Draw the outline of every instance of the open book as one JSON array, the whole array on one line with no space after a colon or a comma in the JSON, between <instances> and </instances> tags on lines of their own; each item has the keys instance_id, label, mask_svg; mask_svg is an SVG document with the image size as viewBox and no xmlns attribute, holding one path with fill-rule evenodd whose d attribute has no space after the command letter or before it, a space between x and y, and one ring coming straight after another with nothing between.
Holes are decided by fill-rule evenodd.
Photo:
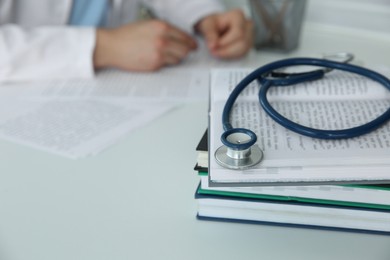
<instances>
[{"instance_id":1,"label":"open book","mask_svg":"<svg viewBox=\"0 0 390 260\"><path fill-rule=\"evenodd\" d=\"M212 71L210 98L209 125L209 180L211 186L252 185L285 185L335 183L373 183L390 182L390 122L384 125L375 131L366 135L350 139L338 140L321 140L299 135L277 124L262 109L258 101L259 84L254 82L244 90L235 103L230 119L233 127L242 127L250 129L255 132L258 138L257 143L264 153L263 161L249 170L229 170L217 164L214 155L216 149L222 145L220 137L223 132L222 123L222 111L229 94L239 81L252 71L246 69L223 69ZM350 128L372 120L385 111L390 107L390 91L379 84L371 80L354 74L337 71L331 71L323 79L287 87L273 87L268 94L268 99L277 111L289 119L312 128L325 129L341 129Z\"/></svg>"}]
</instances>

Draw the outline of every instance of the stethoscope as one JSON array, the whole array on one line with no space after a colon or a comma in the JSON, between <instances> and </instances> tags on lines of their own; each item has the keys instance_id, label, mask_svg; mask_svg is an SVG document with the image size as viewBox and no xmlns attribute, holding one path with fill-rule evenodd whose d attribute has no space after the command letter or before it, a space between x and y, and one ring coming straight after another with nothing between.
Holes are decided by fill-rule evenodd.
<instances>
[{"instance_id":1,"label":"stethoscope","mask_svg":"<svg viewBox=\"0 0 390 260\"><path fill-rule=\"evenodd\" d=\"M223 127L225 131L221 136L222 146L217 149L215 153L215 157L218 164L229 169L242 170L252 167L259 163L263 157L263 152L256 143L257 137L253 131L245 128L234 128L230 122L230 114L235 101L241 92L252 82L257 79L260 84L260 88L258 96L260 104L267 114L279 124L292 131L305 136L322 139L342 139L351 138L366 134L376 129L390 119L390 108L377 118L369 122L359 126L351 128L339 130L324 130L307 127L296 123L283 116L274 109L270 104L267 98L267 92L272 87L282 87L320 79L327 73L334 69L345 71L364 76L378 82L390 91L390 80L384 76L374 71L358 66L347 63L353 59L353 55L346 53L335 54L335 58L342 61L333 61L328 59L306 58L293 58L281 60L270 63L255 70L245 77L233 90L227 100L223 110L222 119ZM281 70L291 66L300 66L305 65L320 67L322 68L300 73L287 73Z\"/></svg>"}]
</instances>

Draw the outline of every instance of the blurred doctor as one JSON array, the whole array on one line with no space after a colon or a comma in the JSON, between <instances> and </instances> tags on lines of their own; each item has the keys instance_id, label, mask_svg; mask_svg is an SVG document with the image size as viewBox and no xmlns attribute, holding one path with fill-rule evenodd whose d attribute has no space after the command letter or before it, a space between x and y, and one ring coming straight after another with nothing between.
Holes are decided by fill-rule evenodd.
<instances>
[{"instance_id":1,"label":"blurred doctor","mask_svg":"<svg viewBox=\"0 0 390 260\"><path fill-rule=\"evenodd\" d=\"M49 79L92 78L96 69L110 67L131 71L153 71L165 66L178 64L192 51L197 48L194 33L204 37L210 54L218 58L231 59L244 56L252 46L253 32L251 23L240 10L224 11L222 4L215 0L191 0L185 1L173 0L52 0L0 0L0 81L19 81ZM140 4L147 6L157 15L158 19L136 21Z\"/></svg>"}]
</instances>

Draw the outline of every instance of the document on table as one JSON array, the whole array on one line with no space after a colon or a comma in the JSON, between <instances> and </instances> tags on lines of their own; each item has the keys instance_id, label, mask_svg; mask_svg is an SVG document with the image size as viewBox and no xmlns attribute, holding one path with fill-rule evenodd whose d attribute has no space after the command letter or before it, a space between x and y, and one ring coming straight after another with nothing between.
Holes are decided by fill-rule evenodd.
<instances>
[{"instance_id":1,"label":"document on table","mask_svg":"<svg viewBox=\"0 0 390 260\"><path fill-rule=\"evenodd\" d=\"M155 73L129 73L116 70L108 70L100 72L94 79L25 83L9 83L0 85L0 138L26 145L42 150L72 158L79 158L98 153L113 144L133 130L147 124L171 109L183 103L208 99L209 73L205 70L173 69L169 68Z\"/></svg>"},{"instance_id":2,"label":"document on table","mask_svg":"<svg viewBox=\"0 0 390 260\"><path fill-rule=\"evenodd\" d=\"M120 139L131 131L151 121L172 108L172 104L156 103L150 103L147 107L143 104L138 102L128 102L128 100L74 99L59 99L37 100L21 98L22 99L0 99L0 137L15 142L74 159L95 154L103 150Z\"/></svg>"},{"instance_id":3,"label":"document on table","mask_svg":"<svg viewBox=\"0 0 390 260\"><path fill-rule=\"evenodd\" d=\"M49 81L22 83L9 83L0 85L0 96L17 96L53 98L51 97L72 98L126 98L134 101L141 100L155 101L184 102L189 102L199 100L207 100L209 85L209 72L205 70L195 69L191 70L187 69L172 69L168 68L154 73L127 72L116 70L105 70L98 73L95 78L91 79L66 80L62 81Z\"/></svg>"},{"instance_id":4,"label":"document on table","mask_svg":"<svg viewBox=\"0 0 390 260\"><path fill-rule=\"evenodd\" d=\"M291 184L299 182L311 183L322 182L357 182L390 180L390 124L386 124L372 133L351 139L335 140L323 140L311 138L294 133L274 122L263 110L258 103L257 96L259 85L254 81L239 97L230 118L233 127L242 127L250 129L256 133L258 137L257 143L264 152L264 159L260 164L246 171L228 170L218 165L214 157L214 153L221 144L220 137L223 131L221 121L222 110L229 94L237 83L250 72L250 70L230 69L213 71L210 101L210 185L251 184L263 184L278 183ZM335 71L327 75L324 79L285 88L272 88L268 94L269 101L275 108L280 113L291 120L307 126L322 129L341 129L353 127L372 120L389 108L390 104L390 98L389 91L377 83L358 76Z\"/></svg>"}]
</instances>

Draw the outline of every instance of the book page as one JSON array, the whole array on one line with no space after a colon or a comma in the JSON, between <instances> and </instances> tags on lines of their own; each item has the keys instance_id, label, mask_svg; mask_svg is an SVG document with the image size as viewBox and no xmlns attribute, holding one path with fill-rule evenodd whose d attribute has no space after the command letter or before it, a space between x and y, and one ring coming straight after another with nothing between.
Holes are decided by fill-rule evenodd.
<instances>
[{"instance_id":1,"label":"book page","mask_svg":"<svg viewBox=\"0 0 390 260\"><path fill-rule=\"evenodd\" d=\"M255 132L258 138L257 143L264 153L264 158L261 163L249 170L243 171L227 170L216 163L214 155L215 150L222 145L220 137L223 132L221 120L222 111L231 88L227 91L227 86L236 85L241 78L238 74L245 75L245 71L225 70L213 71L212 82L210 112L210 148L212 152L210 158L211 171L210 179L238 182L242 180L255 181L265 179L275 181L279 179L297 180L304 177L313 181L317 179L328 180L345 180L353 178L361 172L359 179L368 178L377 178L390 179L390 136L390 124L386 124L375 131L356 138L337 140L322 140L303 136L289 130L278 124L264 112L257 100L258 84L254 83L237 99L230 117L233 127L242 127L250 129ZM390 106L390 97L374 86L372 94L370 84L356 83L358 91L351 93L353 83L335 85L340 89L333 93L329 90L322 90L321 80L312 82L312 87L307 82L303 88L303 92L285 90L279 97L276 92L270 102L277 111L291 120L310 127L321 129L342 129L354 127L370 121L386 111ZM318 99L319 91L324 92L326 98ZM348 81L338 75L338 82ZM342 98L340 93L350 93ZM372 172L371 166L377 168L376 172ZM305 91L313 88L314 92ZM313 95L313 99L308 98Z\"/></svg>"},{"instance_id":2,"label":"book page","mask_svg":"<svg viewBox=\"0 0 390 260\"><path fill-rule=\"evenodd\" d=\"M281 101L310 100L314 101L327 99L332 101L341 100L378 99L376 98L390 99L390 91L380 84L368 78L355 74L339 71L333 71L324 75L323 79L298 84L290 86L273 87L269 89L267 97L271 101ZM225 101L231 92L241 80L249 74L253 70L243 69L232 69L227 73L222 73L228 69L221 69L220 74L216 68L212 79L220 86L213 90L213 100L217 101L220 100ZM260 87L258 81L253 81L249 86L244 89L237 100L249 100L258 101L258 92ZM385 75L390 76L390 72L383 69L381 70L387 73Z\"/></svg>"}]
</instances>

